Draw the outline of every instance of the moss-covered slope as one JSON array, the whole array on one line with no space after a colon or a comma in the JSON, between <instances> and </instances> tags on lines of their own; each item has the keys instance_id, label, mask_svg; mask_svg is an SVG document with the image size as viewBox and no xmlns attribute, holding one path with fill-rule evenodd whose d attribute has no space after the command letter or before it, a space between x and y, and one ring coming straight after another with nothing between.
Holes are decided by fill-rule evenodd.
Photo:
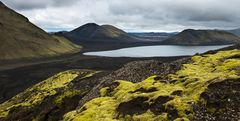
<instances>
[{"instance_id":1,"label":"moss-covered slope","mask_svg":"<svg viewBox=\"0 0 240 121\"><path fill-rule=\"evenodd\" d=\"M139 65L140 62L134 62L121 69L109 75L102 78L101 72L86 70L72 70L60 73L32 87L21 93L4 103L0 104L0 120L8 121L17 120L23 121L30 120L36 120L41 121L46 120L87 121L135 121L188 120L198 121L207 120L214 121L229 120L234 121L240 119L240 107L239 102L240 98L240 50L234 50L222 51L210 54L199 55L169 63L160 63L153 61L141 63L137 69L133 65ZM158 66L159 69L150 69ZM147 78L141 82L142 77ZM140 71L146 69L144 73ZM129 74L127 70L132 71ZM142 76L138 73L144 74Z\"/></svg>"},{"instance_id":2,"label":"moss-covered slope","mask_svg":"<svg viewBox=\"0 0 240 121\"><path fill-rule=\"evenodd\" d=\"M3 4L1 2L0 7L0 60L7 60L24 59L41 58L53 56L57 56L63 54L75 53L79 51L81 47L72 43L68 40L60 37L53 37L41 29L31 23L28 19L12 10Z\"/></svg>"},{"instance_id":3,"label":"moss-covered slope","mask_svg":"<svg viewBox=\"0 0 240 121\"><path fill-rule=\"evenodd\" d=\"M97 74L101 72L86 70L70 70L68 71L62 72L41 82L41 83L37 84L21 93L15 96L11 99L1 104L0 105L0 120L34 120L32 119L41 120L56 120L61 119L62 115L67 112L74 109L77 105L79 100L95 85L96 81L94 81L95 75L98 79Z\"/></svg>"},{"instance_id":4,"label":"moss-covered slope","mask_svg":"<svg viewBox=\"0 0 240 121\"><path fill-rule=\"evenodd\" d=\"M230 110L231 108L235 108L235 113L240 111L236 106L229 107L215 106L209 107L210 99L206 98L206 93L209 95L208 91L214 89L212 85L222 83L230 80L234 80L231 82L236 82L240 81L240 50L232 50L228 51L222 51L215 54L208 54L191 57L192 62L181 66L183 67L175 73L162 76L152 76L141 82L135 83L123 80L118 80L110 86L105 87L100 90L101 97L93 99L85 104L80 108L65 114L64 120L89 121L116 121L120 120L125 121L129 121L133 120L140 121L175 120L200 120L205 118L209 120L213 119L217 120L217 119L221 120L225 117L217 116L219 113ZM228 96L234 93L239 94L240 89L229 86L233 89L223 96L225 100L232 100L232 103L237 104L239 100L233 96ZM205 107L205 113L216 117L215 118L211 117L209 119L205 117L196 118L200 112L193 109L198 106L199 107ZM237 115L231 117L227 115L226 117L229 117L229 120L237 120L240 116L236 114ZM212 95L220 94L221 90L217 90L220 92L214 91ZM221 98L217 97L211 100L221 100ZM225 104L224 99L222 104Z\"/></svg>"}]
</instances>

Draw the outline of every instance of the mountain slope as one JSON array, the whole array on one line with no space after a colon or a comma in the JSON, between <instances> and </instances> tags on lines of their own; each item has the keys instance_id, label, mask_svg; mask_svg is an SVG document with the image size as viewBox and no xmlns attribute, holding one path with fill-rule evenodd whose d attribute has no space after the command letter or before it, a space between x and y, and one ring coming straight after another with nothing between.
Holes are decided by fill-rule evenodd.
<instances>
[{"instance_id":1,"label":"mountain slope","mask_svg":"<svg viewBox=\"0 0 240 121\"><path fill-rule=\"evenodd\" d=\"M240 36L240 28L236 29L230 30L224 30L228 32L229 32L238 36Z\"/></svg>"},{"instance_id":2,"label":"mountain slope","mask_svg":"<svg viewBox=\"0 0 240 121\"><path fill-rule=\"evenodd\" d=\"M34 58L40 58L52 56L56 56L58 55L71 53L79 51L80 47L76 45L73 44L67 40L62 38L61 39L57 37L53 37L31 23L30 23L28 19L12 10L7 7L2 3L0 3L0 43L1 41L0 48L0 60L11 60L15 59Z\"/></svg>"},{"instance_id":3,"label":"mountain slope","mask_svg":"<svg viewBox=\"0 0 240 121\"><path fill-rule=\"evenodd\" d=\"M85 70L73 70L60 73L28 89L0 105L0 120L17 120L21 121L30 120L59 120L70 121L74 120L79 121L112 121L110 120L119 121L152 121L173 120L177 121L181 120L186 121L191 120L195 121L210 120L229 120L234 121L239 119L240 107L239 102L240 98L240 72L239 68L240 64L240 50L236 49L233 50L217 51L182 59L169 63L163 63L156 61L147 61L133 62L126 65L122 68L105 77L97 76L100 72ZM80 101L79 106L77 103Z\"/></svg>"},{"instance_id":4,"label":"mountain slope","mask_svg":"<svg viewBox=\"0 0 240 121\"><path fill-rule=\"evenodd\" d=\"M9 115L15 114L11 112L13 108L17 107L23 109L19 113L14 116L9 117L5 120L34 120L32 119L39 120L43 120L47 118L53 120L59 120L59 115L62 115L68 111L74 109L77 105L78 100L87 93L96 82L93 77L97 76L100 72L88 70L67 70L69 71L62 72L51 77L35 85L21 93L17 95L8 101L4 103L0 104L0 119ZM31 110L36 113L27 114Z\"/></svg>"},{"instance_id":5,"label":"mountain slope","mask_svg":"<svg viewBox=\"0 0 240 121\"><path fill-rule=\"evenodd\" d=\"M69 32L65 33L63 33L63 37L64 36L70 40L71 40L76 43L94 42L136 42L141 40L137 38L127 34L127 33L113 26L109 25L103 25L101 26L94 23L89 23L87 24L86 24Z\"/></svg>"},{"instance_id":6,"label":"mountain slope","mask_svg":"<svg viewBox=\"0 0 240 121\"><path fill-rule=\"evenodd\" d=\"M163 75L154 75L138 83L127 80L120 80L109 82L101 83L101 87L99 91L99 97L86 102L83 106L79 107L75 110L64 115L64 120L70 121L73 120L83 121L102 120L109 120L124 121L128 120L135 121L165 121L169 120L173 121L184 121L193 120L197 121L208 120L237 120L240 116L239 114L240 110L238 100L239 102L240 91L238 87L240 84L240 74L239 70L240 62L239 58L240 50L231 50L229 51L224 51L213 54L209 54L192 57L188 63L182 63L181 68L172 73ZM166 71L171 67L165 67Z\"/></svg>"},{"instance_id":7,"label":"mountain slope","mask_svg":"<svg viewBox=\"0 0 240 121\"><path fill-rule=\"evenodd\" d=\"M159 41L162 41L167 39L177 34L179 32L139 32L141 33L137 32L135 33L134 31L133 33L129 33L129 34L142 38L147 39L151 41L157 41L155 42Z\"/></svg>"},{"instance_id":8,"label":"mountain slope","mask_svg":"<svg viewBox=\"0 0 240 121\"><path fill-rule=\"evenodd\" d=\"M189 30L185 30L178 34L173 37L163 41L162 43L165 44L182 45L218 45L229 44L233 44L240 43L240 38L237 36L231 33L226 32L222 31L214 30L199 30L187 29Z\"/></svg>"}]
</instances>

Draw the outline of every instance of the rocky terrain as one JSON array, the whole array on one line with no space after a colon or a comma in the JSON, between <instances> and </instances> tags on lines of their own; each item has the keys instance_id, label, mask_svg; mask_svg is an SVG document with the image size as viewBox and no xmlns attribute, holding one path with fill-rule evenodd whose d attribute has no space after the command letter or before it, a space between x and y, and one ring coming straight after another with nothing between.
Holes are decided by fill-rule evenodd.
<instances>
[{"instance_id":1,"label":"rocky terrain","mask_svg":"<svg viewBox=\"0 0 240 121\"><path fill-rule=\"evenodd\" d=\"M81 47L72 43L68 40L64 38L50 35L41 29L34 25L25 17L20 14L17 13L6 6L2 3L0 3L0 43L1 41L0 48L0 61L19 60L25 59L44 58L61 55L79 52L80 48Z\"/></svg>"},{"instance_id":2,"label":"rocky terrain","mask_svg":"<svg viewBox=\"0 0 240 121\"><path fill-rule=\"evenodd\" d=\"M225 31L215 30L199 30L187 29L172 37L163 41L162 40L162 44L175 45L218 45L235 44L239 44L240 42L240 38L237 36L231 33Z\"/></svg>"},{"instance_id":3,"label":"rocky terrain","mask_svg":"<svg viewBox=\"0 0 240 121\"><path fill-rule=\"evenodd\" d=\"M13 98L0 105L1 110L0 117L9 116L6 120L58 120L62 118L59 115L61 116L67 112L73 109L77 106L79 100L83 96L97 83L95 78L99 78L98 74L103 72L85 70L71 70L64 72L60 73L41 82L21 93L17 95ZM15 112L11 109L16 109ZM10 115L15 115L11 117Z\"/></svg>"},{"instance_id":4,"label":"rocky terrain","mask_svg":"<svg viewBox=\"0 0 240 121\"><path fill-rule=\"evenodd\" d=\"M148 61L138 61L129 63L118 70L106 75L102 74L103 72L88 70L72 70L63 72L56 75L31 87L0 105L0 114L1 120L75 120L81 121L106 120L122 120L126 121L135 120L139 121L172 120L190 120L197 121L208 120L213 121L226 120L237 121L240 117L239 98L240 94L239 85L240 73L239 69L240 61L240 53L238 45L219 51L211 51L207 53L181 59L173 62L167 63L152 60Z\"/></svg>"},{"instance_id":5,"label":"rocky terrain","mask_svg":"<svg viewBox=\"0 0 240 121\"><path fill-rule=\"evenodd\" d=\"M56 74L60 72L72 69L85 69L109 72L111 72L120 68L125 64L129 62L143 60L158 60L162 62L171 62L177 59L184 58L182 57L169 57L147 58L127 58L123 57L117 58L90 56L84 56L79 54L75 54L77 55L66 57L65 55L63 59L62 59L49 62L31 65L15 68L10 68L11 66L7 70L3 68L4 69L0 71L0 103L1 103L9 99L15 95L36 84L47 78ZM2 64L1 67L5 67Z\"/></svg>"}]
</instances>

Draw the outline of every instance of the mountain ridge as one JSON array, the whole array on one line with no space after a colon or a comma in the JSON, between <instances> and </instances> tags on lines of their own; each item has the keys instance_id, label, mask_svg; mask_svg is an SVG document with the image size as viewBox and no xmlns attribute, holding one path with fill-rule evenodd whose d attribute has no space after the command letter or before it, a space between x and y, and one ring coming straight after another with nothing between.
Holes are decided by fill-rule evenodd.
<instances>
[{"instance_id":1,"label":"mountain ridge","mask_svg":"<svg viewBox=\"0 0 240 121\"><path fill-rule=\"evenodd\" d=\"M87 23L69 32L63 33L62 34L62 35L70 40L73 40L71 41L76 43L93 42L117 42L115 43L122 42L138 42L142 40L130 35L122 30L115 27L111 25L99 25L95 23Z\"/></svg>"},{"instance_id":2,"label":"mountain ridge","mask_svg":"<svg viewBox=\"0 0 240 121\"><path fill-rule=\"evenodd\" d=\"M238 36L240 36L240 28L236 28L238 29L226 30L224 31L226 31L234 34Z\"/></svg>"},{"instance_id":3,"label":"mountain ridge","mask_svg":"<svg viewBox=\"0 0 240 121\"><path fill-rule=\"evenodd\" d=\"M72 43L68 40L54 36L54 37L50 35L40 28L33 24L24 16L20 14L9 8L2 3L1 2L0 9L1 14L0 17L0 39L1 43L0 48L0 60L6 60L27 59L42 58L62 55L63 54L68 54L77 52L80 50L80 46L76 45Z\"/></svg>"},{"instance_id":4,"label":"mountain ridge","mask_svg":"<svg viewBox=\"0 0 240 121\"><path fill-rule=\"evenodd\" d=\"M240 43L240 38L237 36L231 33L223 31L217 30L202 30L186 29L174 36L166 40L162 41L162 44L166 44L181 45L219 45L232 44L236 44Z\"/></svg>"}]
</instances>

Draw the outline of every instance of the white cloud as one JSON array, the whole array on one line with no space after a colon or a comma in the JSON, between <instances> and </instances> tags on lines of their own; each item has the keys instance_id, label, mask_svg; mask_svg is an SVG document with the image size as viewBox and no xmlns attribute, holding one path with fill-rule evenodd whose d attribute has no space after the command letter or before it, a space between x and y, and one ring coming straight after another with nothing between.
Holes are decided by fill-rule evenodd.
<instances>
[{"instance_id":1,"label":"white cloud","mask_svg":"<svg viewBox=\"0 0 240 121\"><path fill-rule=\"evenodd\" d=\"M214 28L225 29L239 27L240 25L240 12L239 14L240 8L240 0L127 0L71 0L43 0L39 1L11 0L3 0L3 2L10 6L14 9L26 16L34 23L43 28L74 28L86 23L93 22L100 24L111 24L126 30L150 30L173 31L177 31L188 28L198 28L202 29L209 28Z\"/></svg>"}]
</instances>

